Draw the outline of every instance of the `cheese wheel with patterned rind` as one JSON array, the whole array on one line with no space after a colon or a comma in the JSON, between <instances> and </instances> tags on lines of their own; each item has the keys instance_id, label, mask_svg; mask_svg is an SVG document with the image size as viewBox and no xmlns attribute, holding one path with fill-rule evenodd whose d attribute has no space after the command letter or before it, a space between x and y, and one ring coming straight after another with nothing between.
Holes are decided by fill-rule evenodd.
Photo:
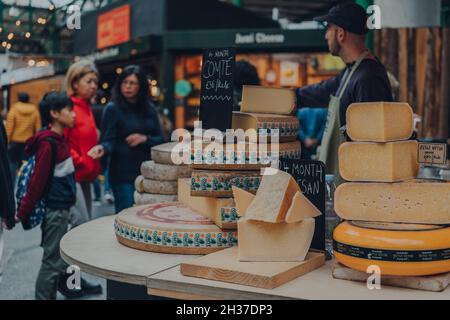
<instances>
[{"instance_id":1,"label":"cheese wheel with patterned rind","mask_svg":"<svg viewBox=\"0 0 450 320\"><path fill-rule=\"evenodd\" d=\"M401 225L398 230L387 230L370 228L358 226L347 221L342 223L336 227L333 233L333 249L335 258L342 264L352 269L367 272L367 268L372 265L379 266L382 275L401 276L426 276L450 272L450 227L440 226L413 231L403 230Z\"/></svg>"},{"instance_id":2,"label":"cheese wheel with patterned rind","mask_svg":"<svg viewBox=\"0 0 450 320\"><path fill-rule=\"evenodd\" d=\"M119 213L115 220L114 228L118 241L127 246L140 250L165 253L188 254L208 254L237 244L237 233L234 231L222 231L208 219L191 210L184 204L177 202L172 202L168 203L157 203L150 205L140 206L127 209Z\"/></svg>"}]
</instances>

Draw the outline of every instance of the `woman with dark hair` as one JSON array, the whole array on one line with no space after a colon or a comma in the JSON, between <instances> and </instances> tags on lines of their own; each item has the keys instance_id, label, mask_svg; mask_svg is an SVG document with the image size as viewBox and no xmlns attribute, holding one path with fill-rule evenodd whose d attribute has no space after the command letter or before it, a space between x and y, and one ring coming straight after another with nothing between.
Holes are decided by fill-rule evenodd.
<instances>
[{"instance_id":1,"label":"woman with dark hair","mask_svg":"<svg viewBox=\"0 0 450 320\"><path fill-rule=\"evenodd\" d=\"M113 100L105 109L102 121L102 139L101 144L91 149L88 154L96 160L106 154L108 158L109 176L115 200L115 208L117 213L133 205L134 181L139 174L141 163L150 159L150 148L163 142L162 134L157 112L149 99L149 89L147 77L142 69L138 66L133 65L125 68L116 81L113 91Z\"/></svg>"}]
</instances>

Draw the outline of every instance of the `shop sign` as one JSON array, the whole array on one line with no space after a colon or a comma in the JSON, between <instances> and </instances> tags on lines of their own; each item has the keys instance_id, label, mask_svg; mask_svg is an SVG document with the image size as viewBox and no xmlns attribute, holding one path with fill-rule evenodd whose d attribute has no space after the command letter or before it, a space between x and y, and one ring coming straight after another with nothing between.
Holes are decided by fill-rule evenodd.
<instances>
[{"instance_id":1,"label":"shop sign","mask_svg":"<svg viewBox=\"0 0 450 320\"><path fill-rule=\"evenodd\" d=\"M276 34L261 32L253 32L246 34L236 33L235 38L235 44L281 44L285 43L285 35L283 34L276 33Z\"/></svg>"},{"instance_id":2,"label":"shop sign","mask_svg":"<svg viewBox=\"0 0 450 320\"><path fill-rule=\"evenodd\" d=\"M97 25L97 49L101 49L117 45L126 42L130 41L130 16L131 8L129 4L114 9L107 12L98 16Z\"/></svg>"},{"instance_id":3,"label":"shop sign","mask_svg":"<svg viewBox=\"0 0 450 320\"><path fill-rule=\"evenodd\" d=\"M88 60L95 61L106 60L104 59L112 58L118 56L120 52L119 47L113 47L115 48L111 48L100 51L95 52L89 55L86 55L84 58Z\"/></svg>"},{"instance_id":4,"label":"shop sign","mask_svg":"<svg viewBox=\"0 0 450 320\"><path fill-rule=\"evenodd\" d=\"M422 164L435 165L445 165L447 160L446 161L447 153L447 144L431 143L419 143L418 158L418 162Z\"/></svg>"},{"instance_id":5,"label":"shop sign","mask_svg":"<svg viewBox=\"0 0 450 320\"><path fill-rule=\"evenodd\" d=\"M315 218L315 229L314 236L312 241L311 248L316 250L325 251L325 187L326 189L325 178L326 172L324 163L316 160L298 160L281 158L279 161L279 169L284 171L293 176L305 197L309 200L319 209L322 214Z\"/></svg>"},{"instance_id":6,"label":"shop sign","mask_svg":"<svg viewBox=\"0 0 450 320\"><path fill-rule=\"evenodd\" d=\"M207 129L217 129L224 131L231 128L233 105L234 78L233 76L235 64L236 48L222 48L218 49L210 49L204 50L202 64L201 84L200 107L200 119L202 122L202 128Z\"/></svg>"}]
</instances>

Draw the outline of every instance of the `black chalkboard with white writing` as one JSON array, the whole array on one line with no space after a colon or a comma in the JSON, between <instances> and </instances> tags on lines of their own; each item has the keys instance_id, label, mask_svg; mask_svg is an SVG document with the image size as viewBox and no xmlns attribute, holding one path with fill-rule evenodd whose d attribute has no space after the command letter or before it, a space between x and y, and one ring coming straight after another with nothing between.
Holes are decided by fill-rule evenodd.
<instances>
[{"instance_id":1,"label":"black chalkboard with white writing","mask_svg":"<svg viewBox=\"0 0 450 320\"><path fill-rule=\"evenodd\" d=\"M200 109L200 117L203 129L217 129L224 131L231 128L233 104L233 96L234 80L233 76L235 63L236 48L223 48L219 49L206 49L203 54L201 84Z\"/></svg>"},{"instance_id":2,"label":"black chalkboard with white writing","mask_svg":"<svg viewBox=\"0 0 450 320\"><path fill-rule=\"evenodd\" d=\"M326 172L324 162L309 160L301 160L285 159L281 158L279 161L279 168L284 171L292 175L297 182L303 193L321 212L322 216L316 217L315 232L311 247L313 249L325 251L325 192L326 188L325 179Z\"/></svg>"}]
</instances>

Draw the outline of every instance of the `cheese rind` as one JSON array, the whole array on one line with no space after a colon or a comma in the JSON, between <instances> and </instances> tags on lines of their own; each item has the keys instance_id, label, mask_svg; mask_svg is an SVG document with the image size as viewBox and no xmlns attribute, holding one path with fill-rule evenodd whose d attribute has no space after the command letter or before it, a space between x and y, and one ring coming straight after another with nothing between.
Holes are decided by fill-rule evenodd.
<instances>
[{"instance_id":1,"label":"cheese rind","mask_svg":"<svg viewBox=\"0 0 450 320\"><path fill-rule=\"evenodd\" d=\"M238 251L239 261L264 261L268 262L283 261L303 261L310 247L314 233L315 221L312 217L299 222L293 223L272 223L250 220L242 217L238 222Z\"/></svg>"},{"instance_id":2,"label":"cheese rind","mask_svg":"<svg viewBox=\"0 0 450 320\"><path fill-rule=\"evenodd\" d=\"M415 178L418 174L419 166L417 160L418 146L417 141L405 141L403 142L377 143L361 142L347 142L342 144L339 148L339 168L341 176L344 180L358 182L396 182Z\"/></svg>"},{"instance_id":3,"label":"cheese rind","mask_svg":"<svg viewBox=\"0 0 450 320\"><path fill-rule=\"evenodd\" d=\"M427 224L450 224L450 183L428 182L414 182L388 183L345 183L339 186L335 192L335 211L342 219L349 220L373 221L388 222Z\"/></svg>"},{"instance_id":4,"label":"cheese rind","mask_svg":"<svg viewBox=\"0 0 450 320\"><path fill-rule=\"evenodd\" d=\"M301 191L298 191L294 196L292 203L286 215L285 222L288 223L293 223L301 221L308 218L313 218L321 215L321 212L311 203Z\"/></svg>"},{"instance_id":5,"label":"cheese rind","mask_svg":"<svg viewBox=\"0 0 450 320\"><path fill-rule=\"evenodd\" d=\"M245 213L253 200L254 200L255 196L255 195L242 189L236 187L232 187L233 195L235 202L238 216L241 217L245 215Z\"/></svg>"},{"instance_id":6,"label":"cheese rind","mask_svg":"<svg viewBox=\"0 0 450 320\"><path fill-rule=\"evenodd\" d=\"M297 191L301 191L298 185L291 175L283 171L278 170L274 170L275 174L263 175L260 186L256 194L255 198L247 209L245 215L246 219L277 223L276 222L285 222L286 214L291 205L293 198ZM266 170L267 173L270 170Z\"/></svg>"},{"instance_id":7,"label":"cheese rind","mask_svg":"<svg viewBox=\"0 0 450 320\"><path fill-rule=\"evenodd\" d=\"M244 85L242 91L241 112L250 112L263 113L287 115L292 114L296 106L296 96L294 90L290 89L282 88L264 87L260 86Z\"/></svg>"},{"instance_id":8,"label":"cheese rind","mask_svg":"<svg viewBox=\"0 0 450 320\"><path fill-rule=\"evenodd\" d=\"M140 193L136 191L134 194L134 200L136 205L142 205L158 203L163 202L172 202L177 200L177 196L175 195L150 194L148 193Z\"/></svg>"},{"instance_id":9,"label":"cheese rind","mask_svg":"<svg viewBox=\"0 0 450 320\"><path fill-rule=\"evenodd\" d=\"M154 161L147 161L142 163L141 168L141 174L147 179L163 181L176 181L180 178L187 178L191 176L192 170L187 166L179 166L155 163Z\"/></svg>"},{"instance_id":10,"label":"cheese rind","mask_svg":"<svg viewBox=\"0 0 450 320\"><path fill-rule=\"evenodd\" d=\"M379 230L375 229L358 227L349 222L343 222L335 228L333 235L334 243L334 257L342 264L353 269L365 272L369 266L374 265L379 267L382 275L403 276L424 276L450 272L450 227L445 227L431 230L407 231Z\"/></svg>"},{"instance_id":11,"label":"cheese rind","mask_svg":"<svg viewBox=\"0 0 450 320\"><path fill-rule=\"evenodd\" d=\"M178 179L178 200L203 216L208 218L214 222L219 227L223 229L237 229L237 211L234 200L231 198L215 198L199 196L191 196L191 179Z\"/></svg>"},{"instance_id":12,"label":"cheese rind","mask_svg":"<svg viewBox=\"0 0 450 320\"><path fill-rule=\"evenodd\" d=\"M405 140L409 139L413 133L413 109L406 103L382 102L369 102L365 103L354 103L349 106L346 112L347 122L347 132L350 138L354 141L379 142L385 142Z\"/></svg>"}]
</instances>

